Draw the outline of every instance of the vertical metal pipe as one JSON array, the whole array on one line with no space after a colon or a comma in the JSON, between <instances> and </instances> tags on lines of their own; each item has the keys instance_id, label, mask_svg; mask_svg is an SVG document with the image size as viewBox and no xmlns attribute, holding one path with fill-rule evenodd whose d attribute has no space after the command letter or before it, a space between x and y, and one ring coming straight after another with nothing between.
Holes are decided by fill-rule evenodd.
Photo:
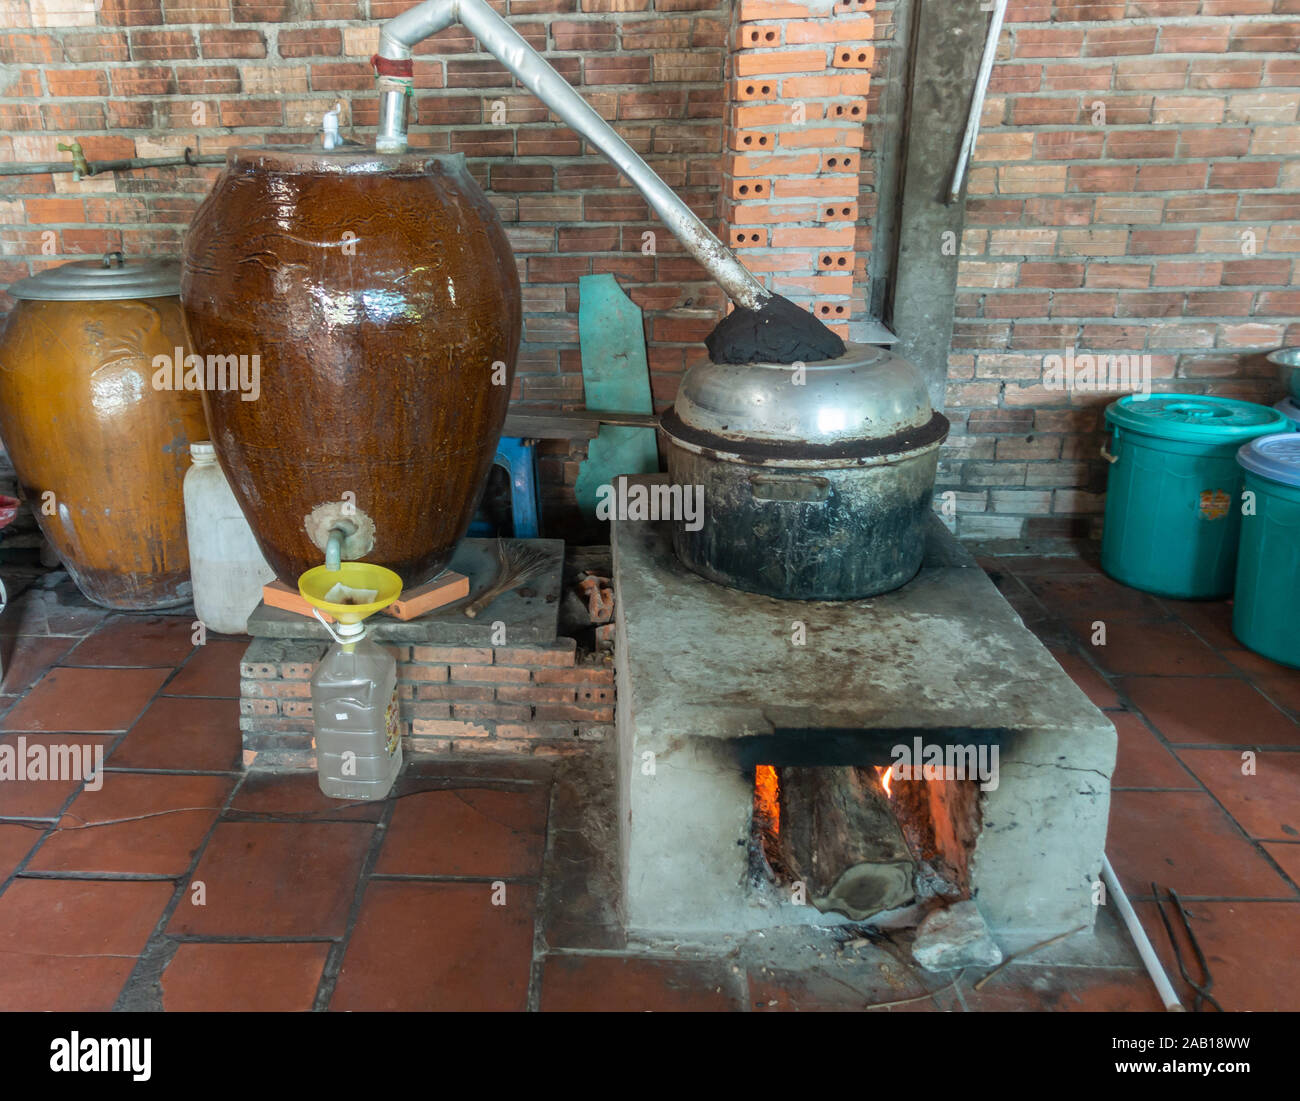
<instances>
[{"instance_id":1,"label":"vertical metal pipe","mask_svg":"<svg viewBox=\"0 0 1300 1101\"><path fill-rule=\"evenodd\" d=\"M995 0L983 55L961 150L949 194L949 203L955 202L960 195L966 172L979 132L983 107L992 70L996 58L997 48L1007 9L1007 0Z\"/></svg>"}]
</instances>

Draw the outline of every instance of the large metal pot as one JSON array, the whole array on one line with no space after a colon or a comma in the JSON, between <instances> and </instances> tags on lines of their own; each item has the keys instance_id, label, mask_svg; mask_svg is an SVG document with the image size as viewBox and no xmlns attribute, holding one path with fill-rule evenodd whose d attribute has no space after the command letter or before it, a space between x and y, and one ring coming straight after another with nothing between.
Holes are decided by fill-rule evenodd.
<instances>
[{"instance_id":1,"label":"large metal pot","mask_svg":"<svg viewBox=\"0 0 1300 1101\"><path fill-rule=\"evenodd\" d=\"M185 604L192 594L181 490L191 442L207 436L199 393L170 385L171 373L157 368L190 350L179 301L179 266L177 262L112 254L100 260L80 261L49 269L7 288L17 302L0 337L0 429L24 493L45 536L82 592L94 602L114 609L153 610Z\"/></svg>"},{"instance_id":2,"label":"large metal pot","mask_svg":"<svg viewBox=\"0 0 1300 1101\"><path fill-rule=\"evenodd\" d=\"M1292 402L1300 404L1300 347L1286 347L1273 352L1267 357L1269 361L1278 367L1280 380Z\"/></svg>"},{"instance_id":3,"label":"large metal pot","mask_svg":"<svg viewBox=\"0 0 1300 1101\"><path fill-rule=\"evenodd\" d=\"M211 387L203 393L215 448L231 486L271 568L287 584L324 560L331 532L347 532L342 558L367 560L395 571L412 587L441 572L468 527L491 466L508 404L521 330L520 291L516 264L498 216L459 156L385 155L363 150L269 147L231 149L227 168L193 219L186 241L181 297L197 352L206 357L243 357L261 368L256 393Z\"/></svg>"},{"instance_id":4,"label":"large metal pot","mask_svg":"<svg viewBox=\"0 0 1300 1101\"><path fill-rule=\"evenodd\" d=\"M908 361L877 347L851 344L842 358L800 366L767 364L695 366L684 379L676 403L661 421L671 483L703 487L705 511L702 525L675 519L672 534L677 555L687 566L708 579L743 590L789 599L855 599L888 591L907 583L920 567L940 448L949 430L947 419L932 410L922 377Z\"/></svg>"}]
</instances>

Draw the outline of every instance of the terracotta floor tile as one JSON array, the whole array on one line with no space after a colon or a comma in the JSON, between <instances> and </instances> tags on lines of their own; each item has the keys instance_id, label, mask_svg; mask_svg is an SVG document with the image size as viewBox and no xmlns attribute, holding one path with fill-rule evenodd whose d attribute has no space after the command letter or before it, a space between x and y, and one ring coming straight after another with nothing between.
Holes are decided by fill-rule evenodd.
<instances>
[{"instance_id":1,"label":"terracotta floor tile","mask_svg":"<svg viewBox=\"0 0 1300 1101\"><path fill-rule=\"evenodd\" d=\"M1296 951L1297 930L1300 926L1300 902L1197 902L1184 900L1196 938L1205 954L1214 983L1213 994L1226 1011L1300 1011L1300 952ZM1181 979L1166 931L1152 903L1142 901L1134 906L1184 1006L1190 1011L1194 994ZM1197 975L1193 953L1184 945L1184 956L1191 974ZM1179 921L1167 905L1176 932L1181 934Z\"/></svg>"},{"instance_id":2,"label":"terracotta floor tile","mask_svg":"<svg viewBox=\"0 0 1300 1101\"><path fill-rule=\"evenodd\" d=\"M980 991L973 991L973 984L963 986L963 999L971 1011L1160 1012L1164 1007L1147 973L1143 970L1054 967L1048 968L1013 965L999 973Z\"/></svg>"},{"instance_id":3,"label":"terracotta floor tile","mask_svg":"<svg viewBox=\"0 0 1300 1101\"><path fill-rule=\"evenodd\" d=\"M19 635L5 639L0 645L0 649L3 653L3 688L6 694L21 694L31 687L48 669L56 664L75 645L76 639L62 636L42 636Z\"/></svg>"},{"instance_id":4,"label":"terracotta floor tile","mask_svg":"<svg viewBox=\"0 0 1300 1101\"><path fill-rule=\"evenodd\" d=\"M17 957L6 955L0 949L0 959L6 964L0 971L0 1007L6 1012L109 1012L138 962L133 958L115 958L96 956L78 959L54 954L48 956L27 954Z\"/></svg>"},{"instance_id":5,"label":"terracotta floor tile","mask_svg":"<svg viewBox=\"0 0 1300 1101\"><path fill-rule=\"evenodd\" d=\"M548 798L547 788L511 791L474 788L429 791L405 797L397 802L376 869L378 873L483 876L527 876L539 874L544 843Z\"/></svg>"},{"instance_id":6,"label":"terracotta floor tile","mask_svg":"<svg viewBox=\"0 0 1300 1101\"><path fill-rule=\"evenodd\" d=\"M8 714L3 727L8 730L97 732L126 730L140 714L170 673L167 669L56 668L47 673Z\"/></svg>"},{"instance_id":7,"label":"terracotta floor tile","mask_svg":"<svg viewBox=\"0 0 1300 1101\"><path fill-rule=\"evenodd\" d=\"M543 1011L650 1012L728 1011L740 1008L736 985L722 961L664 960L603 956L550 955L544 965L540 1006Z\"/></svg>"},{"instance_id":8,"label":"terracotta floor tile","mask_svg":"<svg viewBox=\"0 0 1300 1101\"><path fill-rule=\"evenodd\" d=\"M81 792L60 822L61 830L52 835L33 857L28 870L49 871L180 875L187 871L198 849L235 783L231 777L106 772L101 790ZM155 816L82 830L82 823L114 821L145 815ZM175 809L177 813L157 814Z\"/></svg>"},{"instance_id":9,"label":"terracotta floor tile","mask_svg":"<svg viewBox=\"0 0 1300 1101\"><path fill-rule=\"evenodd\" d=\"M1118 732L1118 764L1112 779L1112 788L1197 788L1197 783L1169 749L1153 734L1138 715L1125 712L1109 714Z\"/></svg>"},{"instance_id":10,"label":"terracotta floor tile","mask_svg":"<svg viewBox=\"0 0 1300 1101\"><path fill-rule=\"evenodd\" d=\"M222 822L216 827L192 879L205 884L206 905L195 905L190 895L183 899L167 929L174 934L242 936L340 936L344 932L362 863L375 827L369 824L323 823Z\"/></svg>"},{"instance_id":11,"label":"terracotta floor tile","mask_svg":"<svg viewBox=\"0 0 1300 1101\"><path fill-rule=\"evenodd\" d=\"M78 645L62 663L71 666L159 666L174 667L184 661L195 648L192 640L193 618L185 616L143 615L113 615L108 618L88 637Z\"/></svg>"},{"instance_id":12,"label":"terracotta floor tile","mask_svg":"<svg viewBox=\"0 0 1300 1101\"><path fill-rule=\"evenodd\" d=\"M1101 674L1085 659L1075 651L1054 647L1049 647L1053 656L1066 672L1085 693L1096 707L1104 709L1113 709L1122 708L1123 704L1116 692Z\"/></svg>"},{"instance_id":13,"label":"terracotta floor tile","mask_svg":"<svg viewBox=\"0 0 1300 1101\"><path fill-rule=\"evenodd\" d=\"M1016 555L1018 556L1001 556L989 560L1004 568L1019 575L1066 574L1077 574L1094 577L1103 581L1109 580L1101 570L1098 562L1091 558L1074 555L1050 556Z\"/></svg>"},{"instance_id":14,"label":"terracotta floor tile","mask_svg":"<svg viewBox=\"0 0 1300 1101\"><path fill-rule=\"evenodd\" d=\"M1266 898L1287 898L1294 893L1208 795L1198 792L1154 792L1114 791L1112 795L1107 852L1119 878L1131 896L1149 896L1151 881L1187 896Z\"/></svg>"},{"instance_id":15,"label":"terracotta floor tile","mask_svg":"<svg viewBox=\"0 0 1300 1101\"><path fill-rule=\"evenodd\" d=\"M1293 718L1300 720L1300 682L1289 677L1256 676L1252 679L1257 688L1274 703L1291 714Z\"/></svg>"},{"instance_id":16,"label":"terracotta floor tile","mask_svg":"<svg viewBox=\"0 0 1300 1101\"><path fill-rule=\"evenodd\" d=\"M82 636L93 630L110 614L108 610L89 603L69 581L53 589L29 588L14 601L0 620L0 634L16 634Z\"/></svg>"},{"instance_id":17,"label":"terracotta floor tile","mask_svg":"<svg viewBox=\"0 0 1300 1101\"><path fill-rule=\"evenodd\" d=\"M1288 667L1247 649L1223 649L1223 656L1234 666L1255 680L1270 679L1282 682L1290 681L1300 688L1300 669Z\"/></svg>"},{"instance_id":18,"label":"terracotta floor tile","mask_svg":"<svg viewBox=\"0 0 1300 1101\"><path fill-rule=\"evenodd\" d=\"M330 946L322 942L302 943L182 943L161 977L162 1000L165 1011L276 1012L310 1011Z\"/></svg>"},{"instance_id":19,"label":"terracotta floor tile","mask_svg":"<svg viewBox=\"0 0 1300 1101\"><path fill-rule=\"evenodd\" d=\"M372 881L368 887L361 913L350 940L330 1006L331 1010L508 1011L526 1009L533 944L534 892L530 886L509 884L504 906L493 906L491 884Z\"/></svg>"},{"instance_id":20,"label":"terracotta floor tile","mask_svg":"<svg viewBox=\"0 0 1300 1101\"><path fill-rule=\"evenodd\" d=\"M78 771L85 768L88 749L90 767L93 772L98 753L106 761L116 735L52 734L0 735L0 744L7 757L12 753L15 769L20 758L26 759L24 775L35 777L33 747L44 747L40 759L46 763L46 774L53 765L54 755L49 750L57 748L61 754L70 748L76 749ZM0 817L33 818L56 818L69 798L81 786L81 780L74 777L63 779L12 779L0 781ZM73 764L69 759L66 767L61 760L57 767L62 775Z\"/></svg>"},{"instance_id":21,"label":"terracotta floor tile","mask_svg":"<svg viewBox=\"0 0 1300 1101\"><path fill-rule=\"evenodd\" d=\"M1182 624L1174 620L1152 620L1130 619L1105 620L1105 645L1093 645L1094 621L1075 619L1071 625L1086 651L1097 665L1110 674L1131 676L1144 675L1199 676L1233 673L1232 667Z\"/></svg>"},{"instance_id":22,"label":"terracotta floor tile","mask_svg":"<svg viewBox=\"0 0 1300 1101\"><path fill-rule=\"evenodd\" d=\"M242 641L210 640L196 651L182 667L177 675L166 687L167 695L239 698L240 663L249 643Z\"/></svg>"},{"instance_id":23,"label":"terracotta floor tile","mask_svg":"<svg viewBox=\"0 0 1300 1101\"><path fill-rule=\"evenodd\" d=\"M242 750L242 738L239 726L239 704L237 700L177 697L160 697L151 704L114 752L109 762L112 767L125 768L208 770L231 770L239 768Z\"/></svg>"},{"instance_id":24,"label":"terracotta floor tile","mask_svg":"<svg viewBox=\"0 0 1300 1101\"><path fill-rule=\"evenodd\" d=\"M1300 839L1300 752L1262 751L1254 758L1254 775L1243 775L1243 760L1240 750L1178 749L1178 756L1204 784L1242 828L1254 838L1276 840ZM1300 929L1297 933L1300 948Z\"/></svg>"},{"instance_id":25,"label":"terracotta floor tile","mask_svg":"<svg viewBox=\"0 0 1300 1101\"><path fill-rule=\"evenodd\" d=\"M1231 601L1183 601L1161 598L1158 602L1166 610L1175 615L1210 645L1221 650L1239 649L1241 645L1231 631L1232 605Z\"/></svg>"},{"instance_id":26,"label":"terracotta floor tile","mask_svg":"<svg viewBox=\"0 0 1300 1101\"><path fill-rule=\"evenodd\" d=\"M873 1010L877 1012L961 1012L962 1006L955 991L948 986L952 976L930 976L924 986L916 975L892 961L887 964L888 974L884 976L878 966L863 968L832 966L814 972L786 971L764 968L751 971L748 976L750 1010L757 1012L807 1012L862 1011L865 1006L900 1001L907 1003ZM935 990L933 996L916 1001L908 1000L925 994L927 987Z\"/></svg>"},{"instance_id":27,"label":"terracotta floor tile","mask_svg":"<svg viewBox=\"0 0 1300 1101\"><path fill-rule=\"evenodd\" d=\"M42 837L44 831L27 826L11 824L0 824L0 884L17 868L22 860Z\"/></svg>"},{"instance_id":28,"label":"terracotta floor tile","mask_svg":"<svg viewBox=\"0 0 1300 1101\"><path fill-rule=\"evenodd\" d=\"M1198 745L1291 746L1300 745L1300 726L1277 708L1247 682L1233 678L1178 678L1144 677L1121 679L1116 685L1170 743Z\"/></svg>"},{"instance_id":29,"label":"terracotta floor tile","mask_svg":"<svg viewBox=\"0 0 1300 1101\"><path fill-rule=\"evenodd\" d=\"M328 797L321 792L316 770L305 770L292 773L248 772L231 804L230 811L287 818L350 819L376 822L384 812L385 802L379 801L350 805L346 802Z\"/></svg>"},{"instance_id":30,"label":"terracotta floor tile","mask_svg":"<svg viewBox=\"0 0 1300 1101\"><path fill-rule=\"evenodd\" d=\"M110 1010L172 895L175 886L168 882L122 882L18 879L0 897L0 1006L7 1010Z\"/></svg>"},{"instance_id":31,"label":"terracotta floor tile","mask_svg":"<svg viewBox=\"0 0 1300 1101\"><path fill-rule=\"evenodd\" d=\"M1296 886L1300 888L1300 842L1281 843L1277 842L1266 842L1262 846L1270 856L1274 859Z\"/></svg>"},{"instance_id":32,"label":"terracotta floor tile","mask_svg":"<svg viewBox=\"0 0 1300 1101\"><path fill-rule=\"evenodd\" d=\"M1067 619L1100 619L1109 621L1125 618L1155 619L1162 615L1162 610L1150 596L1122 585L1098 573L1085 575L1025 575L1021 577L1027 589L1050 610Z\"/></svg>"}]
</instances>

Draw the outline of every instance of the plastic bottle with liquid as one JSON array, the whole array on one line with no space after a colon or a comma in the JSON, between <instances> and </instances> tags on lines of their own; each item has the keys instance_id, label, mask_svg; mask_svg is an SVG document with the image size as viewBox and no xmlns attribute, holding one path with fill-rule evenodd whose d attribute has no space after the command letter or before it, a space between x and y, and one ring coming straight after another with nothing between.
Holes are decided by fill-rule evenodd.
<instances>
[{"instance_id":1,"label":"plastic bottle with liquid","mask_svg":"<svg viewBox=\"0 0 1300 1101\"><path fill-rule=\"evenodd\" d=\"M329 797L350 800L379 800L388 796L402 765L399 704L396 689L396 661L389 652L364 638L364 624L334 624L334 631L343 641L334 644L319 664L311 682L319 787Z\"/></svg>"}]
</instances>

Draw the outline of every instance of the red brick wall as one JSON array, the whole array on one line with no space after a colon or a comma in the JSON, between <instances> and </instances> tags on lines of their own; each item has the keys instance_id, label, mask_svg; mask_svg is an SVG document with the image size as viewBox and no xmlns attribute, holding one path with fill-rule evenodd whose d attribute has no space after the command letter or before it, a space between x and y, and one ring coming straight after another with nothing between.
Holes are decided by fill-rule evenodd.
<instances>
[{"instance_id":1,"label":"red brick wall","mask_svg":"<svg viewBox=\"0 0 1300 1101\"><path fill-rule=\"evenodd\" d=\"M1262 352L1300 340L1300 291L1293 289L1300 257L1300 0L1055 0L1012 0L972 172L948 399L954 430L939 488L958 492L959 530L971 535L1041 534L1086 528L1102 507L1106 464L1098 459L1100 412L1115 395L1058 392L1042 386L1043 357L1066 352L1151 354L1155 389L1219 394L1272 403L1283 393Z\"/></svg>"},{"instance_id":2,"label":"red brick wall","mask_svg":"<svg viewBox=\"0 0 1300 1101\"><path fill-rule=\"evenodd\" d=\"M403 0L100 0L0 0L12 32L0 34L0 160L64 160L56 145L79 137L89 159L176 154L189 145L202 153L222 153L229 145L309 139L336 98L351 106L362 134L372 133L378 110L368 58L377 47L378 22L412 5ZM576 326L577 278L586 273L612 272L646 312L655 394L666 404L688 359L704 354L698 340L726 299L602 158L560 125L458 26L418 46L412 141L434 151L461 152L505 219L525 287L525 338L516 397L529 402L582 403ZM717 225L729 0L510 0L495 5L708 222ZM50 263L121 247L129 252L178 251L184 228L219 169L157 169L74 183L69 175L0 179L0 285ZM645 231L655 231L655 254L642 252ZM504 106L504 124L494 125L493 109Z\"/></svg>"},{"instance_id":3,"label":"red brick wall","mask_svg":"<svg viewBox=\"0 0 1300 1101\"><path fill-rule=\"evenodd\" d=\"M722 200L727 242L772 289L805 306L842 336L848 337L858 259L858 201L870 73L873 64L874 0L810 0L806 5L777 0L738 0L730 37L726 139Z\"/></svg>"},{"instance_id":4,"label":"red brick wall","mask_svg":"<svg viewBox=\"0 0 1300 1101\"><path fill-rule=\"evenodd\" d=\"M1055 394L1040 387L1043 357L1065 351L1150 352L1162 384L1272 400L1281 395L1259 352L1296 337L1294 267L1300 247L1297 181L1300 0L1013 1L973 172L948 405L954 428L939 487L958 493L959 529L970 535L1061 532L1096 514L1105 472L1097 459L1099 395ZM890 41L894 0L809 0L501 0L500 7L698 212L729 237L746 225L765 239L742 244L742 255L797 299L862 316L875 196L879 98L866 100L866 132L848 111L868 90L867 62L835 63L833 45L875 46L875 73L902 62L903 44ZM221 151L231 144L305 139L337 98L352 106L363 134L376 120L368 58L381 20L410 5L403 0L97 0L0 0L9 32L0 36L0 159L58 160L57 142L80 138L90 158ZM654 395L665 406L725 299L610 168L518 88L458 27L419 47L414 139L432 150L462 151L506 220L525 284L526 338L516 398L572 406L583 402L576 330L577 276L612 271L645 310ZM74 183L69 175L0 178L0 284L47 264L111 249L174 251L216 168L152 170ZM544 462L548 513L563 522L577 461L553 450ZM743 178L772 179L771 204L732 194ZM808 216L815 198L858 206L854 216ZM740 77L772 77L769 98L740 96ZM745 134L766 134L776 145L754 154L740 144ZM851 282L821 269L826 254L856 273ZM846 174L826 162L837 151L860 162ZM1241 229L1255 230L1256 254L1241 255ZM794 101L805 104L804 124L783 121ZM492 125L494 105L504 105L507 125ZM642 252L645 232L654 232L655 253Z\"/></svg>"}]
</instances>

